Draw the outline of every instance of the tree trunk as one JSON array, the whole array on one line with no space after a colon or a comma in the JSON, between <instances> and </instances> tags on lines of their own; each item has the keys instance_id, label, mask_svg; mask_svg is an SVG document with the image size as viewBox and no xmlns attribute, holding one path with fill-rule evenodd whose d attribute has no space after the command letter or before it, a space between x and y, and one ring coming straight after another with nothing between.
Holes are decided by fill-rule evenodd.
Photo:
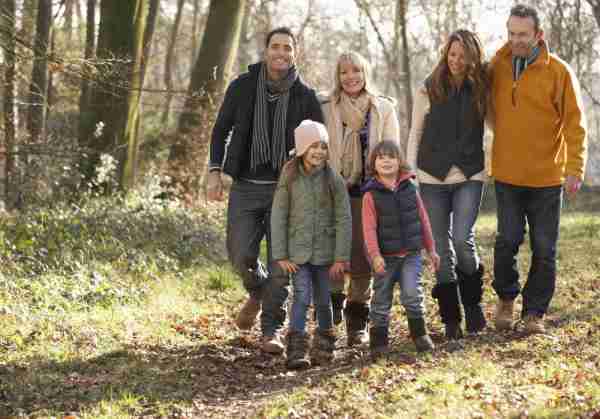
<instances>
[{"instance_id":1,"label":"tree trunk","mask_svg":"<svg viewBox=\"0 0 600 419\"><path fill-rule=\"evenodd\" d=\"M122 189L129 189L134 183L138 143L136 132L141 86L141 62L143 51L144 36L150 0L102 0L100 26L98 40L97 57L105 74L101 74L96 82L91 94L90 113L90 123L86 124L83 136L91 153L82 165L84 177L88 180L92 179L101 154L107 153L116 158L118 165L118 182ZM97 126L101 128L94 134Z\"/></svg>"},{"instance_id":2,"label":"tree trunk","mask_svg":"<svg viewBox=\"0 0 600 419\"><path fill-rule=\"evenodd\" d=\"M599 28L600 28L600 0L587 0L590 5L592 8L593 14L597 23Z\"/></svg>"},{"instance_id":3,"label":"tree trunk","mask_svg":"<svg viewBox=\"0 0 600 419\"><path fill-rule=\"evenodd\" d=\"M404 85L405 95L406 126L409 130L412 113L412 106L413 104L411 79L410 56L408 43L407 26L407 22L406 15L407 17L408 0L398 0L399 18L399 22L401 29L402 53L403 87ZM408 139L408 134L403 137Z\"/></svg>"},{"instance_id":4,"label":"tree trunk","mask_svg":"<svg viewBox=\"0 0 600 419\"><path fill-rule=\"evenodd\" d=\"M37 12L37 0L23 0L21 14L20 30L18 29L17 37L22 43L17 43L17 57L28 57L32 55L31 46L33 43L35 27L35 23ZM17 107L18 113L17 119L18 123L18 128L24 131L27 127L29 108L27 104L28 99L22 101ZM18 98L29 98L30 81L28 77L20 76L18 84ZM32 70L32 60L18 60L18 68L20 74L30 74Z\"/></svg>"},{"instance_id":5,"label":"tree trunk","mask_svg":"<svg viewBox=\"0 0 600 419\"><path fill-rule=\"evenodd\" d=\"M4 133L3 144L0 144L0 165L4 169L2 174L4 178L3 187L3 197L7 208L12 209L16 201L16 161L15 157L17 124L16 99L17 84L16 79L16 25L15 21L16 13L16 0L5 0L2 12L0 15L0 21L4 30L2 36L4 47L5 66L4 73L4 96L3 100L4 122Z\"/></svg>"},{"instance_id":6,"label":"tree trunk","mask_svg":"<svg viewBox=\"0 0 600 419\"><path fill-rule=\"evenodd\" d=\"M199 28L200 0L193 0L193 9L192 26L191 49L190 60L191 58L190 68L193 68L197 52L198 46Z\"/></svg>"},{"instance_id":7,"label":"tree trunk","mask_svg":"<svg viewBox=\"0 0 600 419\"><path fill-rule=\"evenodd\" d=\"M199 54L195 64L184 107L179 119L175 143L171 147L169 161L172 169L171 174L175 183L183 188L184 192L190 192L192 179L202 179L207 162L211 128L214 122L216 103L220 102L226 82L228 81L237 52L241 25L245 8L245 0L211 0L208 19Z\"/></svg>"},{"instance_id":8,"label":"tree trunk","mask_svg":"<svg viewBox=\"0 0 600 419\"><path fill-rule=\"evenodd\" d=\"M161 127L165 131L168 127L170 108L173 96L172 90L173 90L172 74L175 57L174 53L180 24L185 0L178 0L176 15L171 31L167 48L164 70L164 83L167 91L165 107L161 119Z\"/></svg>"},{"instance_id":9,"label":"tree trunk","mask_svg":"<svg viewBox=\"0 0 600 419\"><path fill-rule=\"evenodd\" d=\"M73 25L74 3L77 0L64 0L65 7L64 16L64 20L63 31L65 35L65 39L67 47L69 48L71 47L73 30Z\"/></svg>"},{"instance_id":10,"label":"tree trunk","mask_svg":"<svg viewBox=\"0 0 600 419\"><path fill-rule=\"evenodd\" d=\"M52 0L39 0L38 5L38 10L36 22L36 34L34 44L34 61L31 81L29 93L29 100L30 108L28 116L28 126L31 142L36 143L40 142L45 133L45 125L46 103L48 79L47 66L47 58L50 35L50 31L52 15Z\"/></svg>"},{"instance_id":11,"label":"tree trunk","mask_svg":"<svg viewBox=\"0 0 600 419\"><path fill-rule=\"evenodd\" d=\"M150 0L149 9L147 18L147 22L144 35L142 57L141 73L142 81L142 87L144 84L146 74L146 70L150 57L150 52L153 38L159 13L160 0Z\"/></svg>"},{"instance_id":12,"label":"tree trunk","mask_svg":"<svg viewBox=\"0 0 600 419\"><path fill-rule=\"evenodd\" d=\"M239 68L241 72L245 71L252 60L251 45L252 38L250 33L251 13L252 2L248 1L246 3L244 14L240 31L240 35L238 51L238 56Z\"/></svg>"},{"instance_id":13,"label":"tree trunk","mask_svg":"<svg viewBox=\"0 0 600 419\"><path fill-rule=\"evenodd\" d=\"M91 69L92 65L91 63L95 55L95 41L96 0L87 0L86 27L85 58L84 71L82 72L84 76L81 81L81 91L79 103L80 112L79 127L79 146L86 147L88 143L88 134L93 131L91 124L92 115L90 113L89 106L91 97L90 86L88 78L92 75Z\"/></svg>"},{"instance_id":14,"label":"tree trunk","mask_svg":"<svg viewBox=\"0 0 600 419\"><path fill-rule=\"evenodd\" d=\"M140 85L142 88L145 84L146 72L150 58L150 53L152 45L152 41L158 18L159 12L160 0L150 0L149 11L148 10L147 22L144 34L142 57L140 71L141 80ZM141 102L140 104L139 113L141 117L138 117L136 131L138 148L141 146L143 137L143 127L142 123L143 107Z\"/></svg>"}]
</instances>

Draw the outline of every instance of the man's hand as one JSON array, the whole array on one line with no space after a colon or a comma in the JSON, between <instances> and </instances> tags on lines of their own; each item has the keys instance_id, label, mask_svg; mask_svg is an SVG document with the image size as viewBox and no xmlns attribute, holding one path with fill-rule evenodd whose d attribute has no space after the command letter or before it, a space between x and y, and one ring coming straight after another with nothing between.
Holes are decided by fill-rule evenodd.
<instances>
[{"instance_id":1,"label":"man's hand","mask_svg":"<svg viewBox=\"0 0 600 419\"><path fill-rule=\"evenodd\" d=\"M372 266L374 271L378 274L381 275L385 274L385 262L382 256L376 256L373 260Z\"/></svg>"},{"instance_id":2,"label":"man's hand","mask_svg":"<svg viewBox=\"0 0 600 419\"><path fill-rule=\"evenodd\" d=\"M298 273L297 272L299 268L298 265L292 262L288 259L284 259L286 260L281 260L277 261L277 262L282 269L288 274Z\"/></svg>"},{"instance_id":3,"label":"man's hand","mask_svg":"<svg viewBox=\"0 0 600 419\"><path fill-rule=\"evenodd\" d=\"M336 262L330 267L329 271L329 275L331 279L336 280L342 280L344 277L345 265L347 264L344 262Z\"/></svg>"},{"instance_id":4,"label":"man's hand","mask_svg":"<svg viewBox=\"0 0 600 419\"><path fill-rule=\"evenodd\" d=\"M220 170L216 170L209 172L207 182L207 199L210 201L222 201L224 198L223 187L223 183Z\"/></svg>"},{"instance_id":5,"label":"man's hand","mask_svg":"<svg viewBox=\"0 0 600 419\"><path fill-rule=\"evenodd\" d=\"M566 178L565 183L565 189L569 197L572 197L578 192L582 185L582 181L577 177L572 175L568 175Z\"/></svg>"},{"instance_id":6,"label":"man's hand","mask_svg":"<svg viewBox=\"0 0 600 419\"><path fill-rule=\"evenodd\" d=\"M439 270L440 264L440 257L433 249L433 251L428 253L428 254L432 268L433 268L434 272L436 272Z\"/></svg>"}]
</instances>

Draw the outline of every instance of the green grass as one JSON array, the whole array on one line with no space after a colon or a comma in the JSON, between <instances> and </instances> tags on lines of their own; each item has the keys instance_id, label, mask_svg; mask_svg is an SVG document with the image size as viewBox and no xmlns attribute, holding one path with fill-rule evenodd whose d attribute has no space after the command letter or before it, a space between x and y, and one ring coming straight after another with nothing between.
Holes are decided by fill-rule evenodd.
<instances>
[{"instance_id":1,"label":"green grass","mask_svg":"<svg viewBox=\"0 0 600 419\"><path fill-rule=\"evenodd\" d=\"M365 349L346 349L341 338L336 363L299 372L287 372L282 358L264 355L257 349L258 328L242 335L236 331L231 319L245 297L238 280L221 262L192 262L193 249L177 244L178 228L162 229L165 239L147 250L152 255L163 254L168 262L161 267L141 253L135 264L109 250L95 258L92 251L78 266L71 257L66 265L57 260L45 268L14 253L0 269L0 416L106 418L163 417L168 418L241 417L457 418L596 418L600 416L600 331L600 218L594 213L568 208L563 214L559 255L559 283L547 321L547 334L527 337L519 324L514 332L497 333L490 327L481 336L464 339L464 351L446 352L434 303L428 295L428 323L438 349L431 355L417 355L409 339L402 309L395 305L392 329L392 353L389 358L372 364ZM477 227L481 255L486 266L491 268L495 226L495 216L483 213ZM487 271L484 302L487 318L492 318L495 298L490 286L492 275ZM521 272L527 272L530 253L526 243L520 252ZM37 247L24 241L21 246L35 256ZM14 226L2 229L6 241L13 236ZM428 294L433 282L430 272L425 277ZM125 237L118 239L116 247L126 249ZM63 230L58 223L45 223ZM32 242L45 235L41 231Z\"/></svg>"}]
</instances>

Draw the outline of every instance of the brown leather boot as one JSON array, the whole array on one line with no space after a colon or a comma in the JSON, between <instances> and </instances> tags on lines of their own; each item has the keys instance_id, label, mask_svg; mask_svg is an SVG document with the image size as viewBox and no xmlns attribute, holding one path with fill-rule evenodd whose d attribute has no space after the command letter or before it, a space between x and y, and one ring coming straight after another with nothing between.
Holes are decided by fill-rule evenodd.
<instances>
[{"instance_id":1,"label":"brown leather boot","mask_svg":"<svg viewBox=\"0 0 600 419\"><path fill-rule=\"evenodd\" d=\"M255 322L257 316L260 311L261 307L261 302L253 297L250 296L246 302L240 310L235 320L235 323L238 328L242 330L247 330L251 329Z\"/></svg>"},{"instance_id":2,"label":"brown leather boot","mask_svg":"<svg viewBox=\"0 0 600 419\"><path fill-rule=\"evenodd\" d=\"M308 356L309 337L304 333L296 332L290 332L287 336L286 367L289 369L303 369L311 366L311 362Z\"/></svg>"},{"instance_id":3,"label":"brown leather boot","mask_svg":"<svg viewBox=\"0 0 600 419\"><path fill-rule=\"evenodd\" d=\"M498 331L504 331L511 330L513 326L513 322L514 300L505 300L499 299L496 307L496 311L495 326Z\"/></svg>"},{"instance_id":4,"label":"brown leather boot","mask_svg":"<svg viewBox=\"0 0 600 419\"><path fill-rule=\"evenodd\" d=\"M532 314L528 314L524 316L525 331L529 334L541 334L545 333L545 327L543 317Z\"/></svg>"},{"instance_id":5,"label":"brown leather boot","mask_svg":"<svg viewBox=\"0 0 600 419\"><path fill-rule=\"evenodd\" d=\"M261 350L264 352L275 355L278 355L283 353L285 349L284 345L281 339L278 334L271 336L263 336L261 340Z\"/></svg>"},{"instance_id":6,"label":"brown leather boot","mask_svg":"<svg viewBox=\"0 0 600 419\"><path fill-rule=\"evenodd\" d=\"M335 336L334 329L330 329L326 330L316 330L313 339L313 343L310 355L311 361L313 365L324 365L329 363L334 359L335 343L336 338Z\"/></svg>"}]
</instances>

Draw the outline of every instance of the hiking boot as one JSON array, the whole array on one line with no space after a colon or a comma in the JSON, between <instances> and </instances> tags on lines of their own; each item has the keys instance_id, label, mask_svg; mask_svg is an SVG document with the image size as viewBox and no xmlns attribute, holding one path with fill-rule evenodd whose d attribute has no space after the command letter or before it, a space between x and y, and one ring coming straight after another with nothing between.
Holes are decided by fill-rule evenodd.
<instances>
[{"instance_id":1,"label":"hiking boot","mask_svg":"<svg viewBox=\"0 0 600 419\"><path fill-rule=\"evenodd\" d=\"M496 311L495 326L498 331L504 331L511 330L513 326L513 320L514 300L505 300L499 299L497 304Z\"/></svg>"},{"instance_id":2,"label":"hiking boot","mask_svg":"<svg viewBox=\"0 0 600 419\"><path fill-rule=\"evenodd\" d=\"M384 327L376 327L370 329L369 332L370 337L369 342L371 358L375 361L383 357L390 352L388 332L388 328Z\"/></svg>"},{"instance_id":3,"label":"hiking boot","mask_svg":"<svg viewBox=\"0 0 600 419\"><path fill-rule=\"evenodd\" d=\"M423 318L409 318L408 323L410 334L413 341L418 352L428 352L432 351L435 347L430 337L428 336L425 321Z\"/></svg>"},{"instance_id":4,"label":"hiking boot","mask_svg":"<svg viewBox=\"0 0 600 419\"><path fill-rule=\"evenodd\" d=\"M285 349L280 337L276 334L272 336L263 336L261 340L261 350L267 353L277 355L283 353Z\"/></svg>"},{"instance_id":5,"label":"hiking boot","mask_svg":"<svg viewBox=\"0 0 600 419\"><path fill-rule=\"evenodd\" d=\"M343 313L345 298L346 300L346 295L340 292L336 292L331 294L332 307L333 317L333 321L334 325L339 325L344 319Z\"/></svg>"},{"instance_id":6,"label":"hiking boot","mask_svg":"<svg viewBox=\"0 0 600 419\"><path fill-rule=\"evenodd\" d=\"M347 302L344 312L346 322L347 338L347 345L350 347L357 345L362 345L369 342L369 335L367 334L367 330L369 310L369 306L365 303Z\"/></svg>"},{"instance_id":7,"label":"hiking boot","mask_svg":"<svg viewBox=\"0 0 600 419\"><path fill-rule=\"evenodd\" d=\"M329 363L334 359L335 343L336 338L333 329L323 331L319 330L316 331L313 339L313 343L310 355L311 361L313 365L321 365Z\"/></svg>"},{"instance_id":8,"label":"hiking boot","mask_svg":"<svg viewBox=\"0 0 600 419\"><path fill-rule=\"evenodd\" d=\"M260 311L261 307L261 302L254 297L250 296L240 310L235 320L235 323L238 328L242 330L247 330L251 329L255 322L257 316Z\"/></svg>"},{"instance_id":9,"label":"hiking boot","mask_svg":"<svg viewBox=\"0 0 600 419\"><path fill-rule=\"evenodd\" d=\"M465 314L466 329L467 333L476 334L484 330L487 324L482 308L480 304L472 306L463 306Z\"/></svg>"},{"instance_id":10,"label":"hiking boot","mask_svg":"<svg viewBox=\"0 0 600 419\"><path fill-rule=\"evenodd\" d=\"M529 334L541 334L545 333L545 327L543 317L533 314L526 314L524 318L525 331Z\"/></svg>"},{"instance_id":11,"label":"hiking boot","mask_svg":"<svg viewBox=\"0 0 600 419\"><path fill-rule=\"evenodd\" d=\"M484 267L480 263L477 269L472 275L468 275L458 269L456 269L461 299L463 305L465 317L466 329L467 333L479 333L485 328L487 323L484 314L481 304L483 289L483 281Z\"/></svg>"},{"instance_id":12,"label":"hiking boot","mask_svg":"<svg viewBox=\"0 0 600 419\"><path fill-rule=\"evenodd\" d=\"M287 336L287 342L286 357L287 355L286 366L289 369L301 369L310 367L311 363L307 353L308 351L308 334L297 332L289 332Z\"/></svg>"}]
</instances>

